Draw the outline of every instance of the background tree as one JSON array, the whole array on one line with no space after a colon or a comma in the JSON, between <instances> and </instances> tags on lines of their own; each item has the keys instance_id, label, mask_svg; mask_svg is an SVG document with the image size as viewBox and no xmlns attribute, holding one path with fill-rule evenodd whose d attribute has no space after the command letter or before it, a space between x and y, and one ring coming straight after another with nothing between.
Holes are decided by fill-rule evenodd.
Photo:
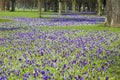
<instances>
[{"instance_id":1,"label":"background tree","mask_svg":"<svg viewBox=\"0 0 120 80\"><path fill-rule=\"evenodd\" d=\"M1 10L5 11L5 5L6 1L5 0L1 0Z\"/></svg>"},{"instance_id":2,"label":"background tree","mask_svg":"<svg viewBox=\"0 0 120 80\"><path fill-rule=\"evenodd\" d=\"M72 12L75 13L76 13L76 0L72 0Z\"/></svg>"},{"instance_id":3,"label":"background tree","mask_svg":"<svg viewBox=\"0 0 120 80\"><path fill-rule=\"evenodd\" d=\"M9 12L10 8L10 0L7 0L6 5L6 10L8 10Z\"/></svg>"},{"instance_id":4,"label":"background tree","mask_svg":"<svg viewBox=\"0 0 120 80\"><path fill-rule=\"evenodd\" d=\"M41 19L41 12L42 10L41 9L42 5L41 7L42 1L43 0L38 0L38 4L39 16Z\"/></svg>"},{"instance_id":5,"label":"background tree","mask_svg":"<svg viewBox=\"0 0 120 80\"><path fill-rule=\"evenodd\" d=\"M98 8L97 11L98 15L102 15L102 0L97 0L97 4Z\"/></svg>"},{"instance_id":6,"label":"background tree","mask_svg":"<svg viewBox=\"0 0 120 80\"><path fill-rule=\"evenodd\" d=\"M11 10L12 12L15 11L15 1L17 0L11 0Z\"/></svg>"},{"instance_id":7,"label":"background tree","mask_svg":"<svg viewBox=\"0 0 120 80\"><path fill-rule=\"evenodd\" d=\"M107 14L106 12L107 16L107 20L106 24L109 26L111 26L120 27L120 0L107 0Z\"/></svg>"},{"instance_id":8,"label":"background tree","mask_svg":"<svg viewBox=\"0 0 120 80\"><path fill-rule=\"evenodd\" d=\"M59 15L63 14L62 13L62 0L58 0L59 4Z\"/></svg>"},{"instance_id":9,"label":"background tree","mask_svg":"<svg viewBox=\"0 0 120 80\"><path fill-rule=\"evenodd\" d=\"M64 0L64 12L67 13L67 0Z\"/></svg>"}]
</instances>

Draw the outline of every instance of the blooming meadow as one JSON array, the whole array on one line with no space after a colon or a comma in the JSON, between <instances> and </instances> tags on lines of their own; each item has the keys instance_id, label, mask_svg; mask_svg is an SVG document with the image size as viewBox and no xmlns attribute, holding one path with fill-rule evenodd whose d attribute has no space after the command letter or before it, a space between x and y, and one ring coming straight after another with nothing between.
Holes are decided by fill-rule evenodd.
<instances>
[{"instance_id":1,"label":"blooming meadow","mask_svg":"<svg viewBox=\"0 0 120 80\"><path fill-rule=\"evenodd\" d=\"M5 17L3 18L8 18L14 20L13 22L8 22L0 23L0 80L118 80L120 79L119 74L120 74L118 70L115 69L119 68L120 63L118 62L120 58L120 33L115 32L111 32L107 30L69 30L67 27L73 26L86 25L96 25L97 23L104 22L104 18L98 17L84 17L73 15L74 16L68 15L64 15L66 16L63 16L45 19L33 18L23 18ZM44 27L49 28L52 26L56 27L59 26L59 27L56 31L55 29L49 30L40 30ZM61 29L62 26L67 26L66 29ZM114 70L114 68L112 65L116 66Z\"/></svg>"}]
</instances>

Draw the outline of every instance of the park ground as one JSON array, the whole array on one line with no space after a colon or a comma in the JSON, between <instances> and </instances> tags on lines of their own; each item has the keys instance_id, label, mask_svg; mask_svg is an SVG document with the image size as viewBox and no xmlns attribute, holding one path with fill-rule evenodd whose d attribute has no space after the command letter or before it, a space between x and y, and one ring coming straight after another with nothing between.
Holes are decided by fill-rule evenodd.
<instances>
[{"instance_id":1,"label":"park ground","mask_svg":"<svg viewBox=\"0 0 120 80\"><path fill-rule=\"evenodd\" d=\"M105 17L103 16L87 15L63 15L59 16L55 13L46 12L42 13L43 17L42 18L38 18L38 13L35 11L31 12L27 11L28 12L17 11L19 12L0 12L0 80L24 80L78 80L120 80L120 76L119 78L120 72L120 28L116 28L103 25L105 24Z\"/></svg>"}]
</instances>

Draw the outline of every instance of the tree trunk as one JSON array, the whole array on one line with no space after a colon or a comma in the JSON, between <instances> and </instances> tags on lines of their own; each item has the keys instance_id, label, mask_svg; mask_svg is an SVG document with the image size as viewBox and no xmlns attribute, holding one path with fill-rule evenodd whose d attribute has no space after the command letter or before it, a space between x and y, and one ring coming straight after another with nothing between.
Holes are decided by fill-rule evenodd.
<instances>
[{"instance_id":1,"label":"tree trunk","mask_svg":"<svg viewBox=\"0 0 120 80\"><path fill-rule=\"evenodd\" d=\"M5 11L5 0L0 1L2 2L1 5L1 10Z\"/></svg>"},{"instance_id":2,"label":"tree trunk","mask_svg":"<svg viewBox=\"0 0 120 80\"><path fill-rule=\"evenodd\" d=\"M66 0L64 1L65 13L67 13L67 1Z\"/></svg>"},{"instance_id":3,"label":"tree trunk","mask_svg":"<svg viewBox=\"0 0 120 80\"><path fill-rule=\"evenodd\" d=\"M107 20L106 24L109 26L118 27L120 27L120 0L107 0Z\"/></svg>"},{"instance_id":4,"label":"tree trunk","mask_svg":"<svg viewBox=\"0 0 120 80\"><path fill-rule=\"evenodd\" d=\"M39 14L40 19L41 17L41 0L38 0L38 4Z\"/></svg>"},{"instance_id":5,"label":"tree trunk","mask_svg":"<svg viewBox=\"0 0 120 80\"><path fill-rule=\"evenodd\" d=\"M75 13L76 13L76 0L72 0L72 12Z\"/></svg>"},{"instance_id":6,"label":"tree trunk","mask_svg":"<svg viewBox=\"0 0 120 80\"><path fill-rule=\"evenodd\" d=\"M102 4L101 0L97 0L98 6L98 12L97 10L98 14L98 15L102 15Z\"/></svg>"},{"instance_id":7,"label":"tree trunk","mask_svg":"<svg viewBox=\"0 0 120 80\"><path fill-rule=\"evenodd\" d=\"M62 13L62 4L61 0L59 0L59 15L63 14Z\"/></svg>"},{"instance_id":8,"label":"tree trunk","mask_svg":"<svg viewBox=\"0 0 120 80\"><path fill-rule=\"evenodd\" d=\"M45 11L45 4L44 6L45 0L41 0L41 10L44 11Z\"/></svg>"},{"instance_id":9,"label":"tree trunk","mask_svg":"<svg viewBox=\"0 0 120 80\"><path fill-rule=\"evenodd\" d=\"M45 7L44 5L45 11L46 13L47 9L47 5L46 0L44 3Z\"/></svg>"},{"instance_id":10,"label":"tree trunk","mask_svg":"<svg viewBox=\"0 0 120 80\"><path fill-rule=\"evenodd\" d=\"M54 2L54 8L55 6L54 10L55 8L54 12L57 12L58 8L57 5L58 7L58 2L56 2L58 1Z\"/></svg>"},{"instance_id":11,"label":"tree trunk","mask_svg":"<svg viewBox=\"0 0 120 80\"><path fill-rule=\"evenodd\" d=\"M10 3L11 2L7 1L7 10L10 10Z\"/></svg>"},{"instance_id":12,"label":"tree trunk","mask_svg":"<svg viewBox=\"0 0 120 80\"><path fill-rule=\"evenodd\" d=\"M14 12L15 10L15 0L11 0L11 11Z\"/></svg>"}]
</instances>

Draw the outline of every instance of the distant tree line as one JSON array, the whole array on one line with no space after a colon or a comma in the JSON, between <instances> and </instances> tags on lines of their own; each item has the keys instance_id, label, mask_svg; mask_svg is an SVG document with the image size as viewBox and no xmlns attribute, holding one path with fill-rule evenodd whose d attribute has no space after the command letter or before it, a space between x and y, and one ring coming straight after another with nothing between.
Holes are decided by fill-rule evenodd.
<instances>
[{"instance_id":1,"label":"distant tree line","mask_svg":"<svg viewBox=\"0 0 120 80\"><path fill-rule=\"evenodd\" d=\"M106 0L2 0L0 1L1 5L1 10L8 10L15 11L15 8L19 8L18 9L22 8L23 10L27 8L28 9L33 9L38 8L38 3L41 2L41 5L42 11L52 11L62 13L66 13L70 11L68 10L72 10L73 13L78 12L97 12L101 15L102 14L102 10L106 9L105 8L106 2Z\"/></svg>"},{"instance_id":2,"label":"distant tree line","mask_svg":"<svg viewBox=\"0 0 120 80\"><path fill-rule=\"evenodd\" d=\"M0 9L3 10L15 11L16 8L23 8L23 10L28 9L38 9L39 13L39 17L41 17L41 11L50 11L57 12L61 15L63 13L69 13L86 12L95 12L98 14L96 15L101 15L105 14L108 16L106 16L107 18L106 25L113 26L120 26L120 0L1 0L0 3Z\"/></svg>"}]
</instances>

